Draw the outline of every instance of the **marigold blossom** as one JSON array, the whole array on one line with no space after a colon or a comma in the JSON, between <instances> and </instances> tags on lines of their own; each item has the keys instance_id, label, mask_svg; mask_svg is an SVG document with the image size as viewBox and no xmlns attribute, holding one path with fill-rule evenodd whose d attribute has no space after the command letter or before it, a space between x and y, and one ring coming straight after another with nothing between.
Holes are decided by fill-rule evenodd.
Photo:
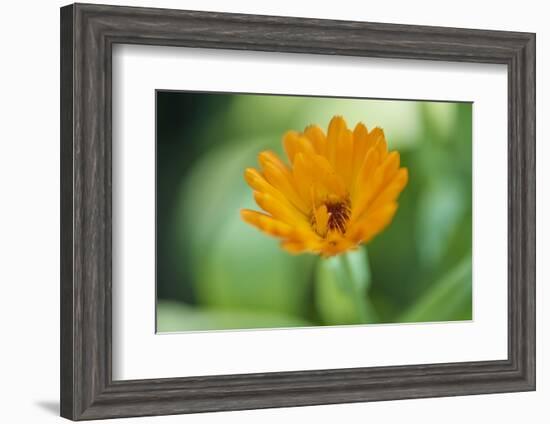
<instances>
[{"instance_id":1,"label":"marigold blossom","mask_svg":"<svg viewBox=\"0 0 550 424\"><path fill-rule=\"evenodd\" d=\"M281 247L291 253L314 253L326 257L342 253L368 242L390 224L397 210L397 199L408 182L408 170L400 167L400 154L396 151L388 152L385 136L382 129L376 128L369 132L363 123L358 123L354 130L349 129L341 116L335 116L330 122L326 136L321 128L315 125L308 126L303 133L289 131L283 137L283 145L290 165L286 165L274 152L264 151L259 154L260 170L249 168L245 170L245 179L254 192L255 201L264 212L245 209L241 210L242 219L267 234L281 239Z\"/></svg>"}]
</instances>

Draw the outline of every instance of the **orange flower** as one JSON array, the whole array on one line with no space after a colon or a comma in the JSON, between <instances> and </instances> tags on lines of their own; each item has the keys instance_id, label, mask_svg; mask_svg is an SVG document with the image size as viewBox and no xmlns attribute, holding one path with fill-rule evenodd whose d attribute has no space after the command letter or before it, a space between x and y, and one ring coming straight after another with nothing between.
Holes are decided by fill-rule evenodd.
<instances>
[{"instance_id":1,"label":"orange flower","mask_svg":"<svg viewBox=\"0 0 550 424\"><path fill-rule=\"evenodd\" d=\"M343 117L336 116L330 122L327 135L317 125L308 126L303 133L288 131L283 138L283 144L290 163L289 167L272 151L264 151L259 154L260 171L251 167L245 170L245 179L254 192L256 202L266 213L245 209L241 210L242 219L267 234L282 239L282 248L292 253L312 252L326 257L339 254L358 247L362 243L366 243L388 226L397 210L397 198L408 182L407 168L400 168L400 157L397 151L388 152L383 129L376 128L369 132L361 122L352 130L348 129Z\"/></svg>"}]
</instances>

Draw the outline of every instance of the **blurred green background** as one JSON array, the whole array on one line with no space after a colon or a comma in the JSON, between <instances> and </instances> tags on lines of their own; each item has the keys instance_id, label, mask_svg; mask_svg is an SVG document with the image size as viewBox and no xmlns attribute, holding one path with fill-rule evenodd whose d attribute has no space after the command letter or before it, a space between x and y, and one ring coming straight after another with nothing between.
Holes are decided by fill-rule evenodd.
<instances>
[{"instance_id":1,"label":"blurred green background","mask_svg":"<svg viewBox=\"0 0 550 424\"><path fill-rule=\"evenodd\" d=\"M157 332L330 325L467 320L472 318L471 247L472 236L472 105L468 103L355 99L262 95L201 93L157 91ZM289 129L301 130L313 122L325 129L333 115L342 115L351 127L361 120L370 128L383 127L390 149L399 149L402 165L409 169L409 182L399 200L399 210L391 225L364 248L345 257L324 260L312 255L293 256L280 249L277 240L266 236L242 221L238 212L242 207L258 209L243 178L244 168L257 165L257 153L268 148L282 154L281 135Z\"/></svg>"}]
</instances>

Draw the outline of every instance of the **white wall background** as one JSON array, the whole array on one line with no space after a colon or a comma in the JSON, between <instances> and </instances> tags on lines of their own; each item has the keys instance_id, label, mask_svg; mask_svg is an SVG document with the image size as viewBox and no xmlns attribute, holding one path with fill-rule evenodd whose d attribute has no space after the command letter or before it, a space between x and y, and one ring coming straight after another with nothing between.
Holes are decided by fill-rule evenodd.
<instances>
[{"instance_id":1,"label":"white wall background","mask_svg":"<svg viewBox=\"0 0 550 424\"><path fill-rule=\"evenodd\" d=\"M54 423L63 421L57 416L59 384L59 312L59 52L59 8L64 2L49 0L45 1L6 2L2 7L0 83L1 118L0 123L0 278L0 377L0 422ZM545 2L534 0L485 2L466 0L458 2L389 0L380 2L361 2L354 0L327 2L281 0L266 2L247 0L168 0L110 1L114 4L324 18L509 30L537 32L537 148L538 248L537 283L538 391L533 393L494 395L253 411L135 419L117 422L214 423L337 422L362 423L366 422L451 423L485 422L514 423L522 421L533 423L547 422L550 415L550 368L547 364L550 314L544 308L550 304L550 290L543 286L550 276L550 267L546 253L550 237L550 226L543 221L550 208L550 193L545 187L550 181L550 167L543 166L550 158L550 149L544 142L548 131L543 128L550 94L545 78L548 74L550 30L548 26L550 15L545 9Z\"/></svg>"}]
</instances>

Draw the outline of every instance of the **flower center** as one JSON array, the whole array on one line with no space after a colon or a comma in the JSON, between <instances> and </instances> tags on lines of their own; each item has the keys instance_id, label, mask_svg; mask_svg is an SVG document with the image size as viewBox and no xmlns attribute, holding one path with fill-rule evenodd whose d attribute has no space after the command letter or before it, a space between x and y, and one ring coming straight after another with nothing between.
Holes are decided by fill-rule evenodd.
<instances>
[{"instance_id":1,"label":"flower center","mask_svg":"<svg viewBox=\"0 0 550 424\"><path fill-rule=\"evenodd\" d=\"M334 203L326 203L327 211L329 215L327 226L329 230L338 230L341 234L345 233L346 228L346 224L349 219L350 215L350 208L348 203L344 202L338 202Z\"/></svg>"},{"instance_id":2,"label":"flower center","mask_svg":"<svg viewBox=\"0 0 550 424\"><path fill-rule=\"evenodd\" d=\"M344 199L334 196L330 196L325 198L319 206L314 206L310 218L311 225L315 232L322 237L326 237L329 232L338 232L345 235L346 227L351 215L351 210L349 198Z\"/></svg>"}]
</instances>

